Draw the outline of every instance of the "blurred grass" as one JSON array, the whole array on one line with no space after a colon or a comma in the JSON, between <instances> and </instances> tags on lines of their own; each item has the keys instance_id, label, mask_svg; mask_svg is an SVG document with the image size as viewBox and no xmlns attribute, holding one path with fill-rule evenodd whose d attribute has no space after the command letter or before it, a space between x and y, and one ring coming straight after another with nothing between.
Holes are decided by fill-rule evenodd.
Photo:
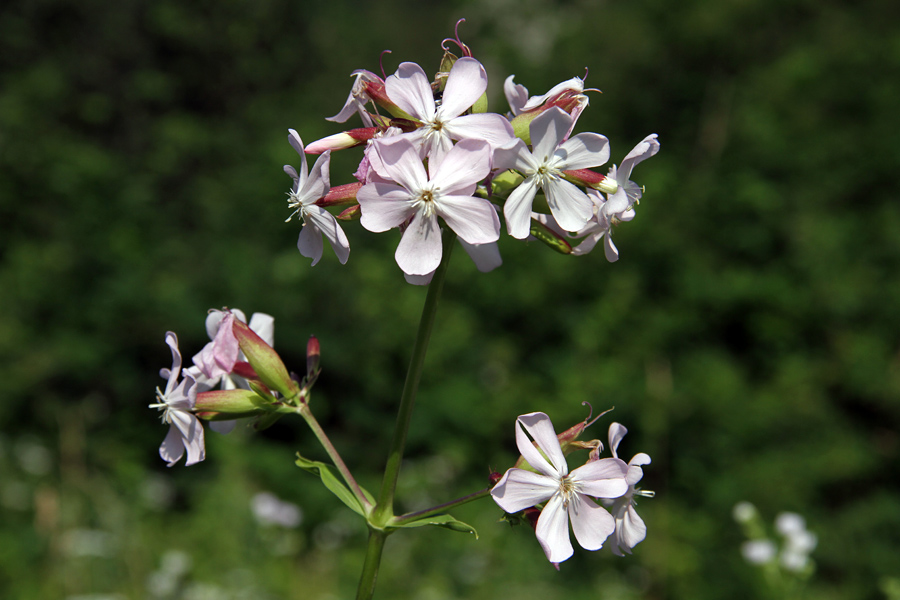
<instances>
[{"instance_id":1,"label":"blurred grass","mask_svg":"<svg viewBox=\"0 0 900 600\"><path fill-rule=\"evenodd\" d=\"M322 459L300 424L284 422L259 435L210 436L206 463L167 471L154 453L166 431L146 408L168 355L162 335L175 329L186 355L203 345L205 310L225 305L276 316L276 345L290 365L302 365L306 337L313 332L322 340L324 374L316 389L316 412L366 486L375 489L424 292L405 284L392 258L396 235L373 236L351 223L352 259L342 268L330 253L312 270L295 249L297 223L283 224L288 180L279 167L297 158L283 138L291 126L308 141L339 130L322 119L338 112L356 67L377 71L379 51L390 47L386 70L407 59L432 69L457 17L466 16L461 35L490 70L493 110L504 110L500 83L509 72L536 94L589 68L588 85L600 88L578 129L610 137L614 163L649 132L659 133L663 151L635 172L647 189L636 220L614 231L623 259L611 266L598 254L575 260L502 238L503 268L483 276L458 252L454 259L420 393L401 502L438 502L484 487L489 468L503 469L515 459L511 420L520 413L544 409L560 428L584 417L586 399L631 429L622 454L645 451L653 457L644 483L659 494L639 506L650 533L629 559L580 552L556 574L527 530L498 524L499 511L487 501L462 508L457 516L478 528L480 540L439 530L392 536L378 590L381 598L580 598L752 598L755 573L741 561L731 506L749 499L767 516L786 509L801 512L820 539L811 598L882 599L881 580L899 572L900 334L900 209L896 203L900 46L897 6L881 0L854 3L758 0L707 2L485 2L438 3L426 12L414 3L154 2L18 1L0 8L0 424L0 596L19 599L118 594L124 598L352 598L362 556L364 528L291 462L295 450ZM304 521L296 531L258 526L248 508L253 494L264 489L302 506ZM331 182L348 182L358 154L336 155ZM176 576L163 567L169 550L185 551L192 565ZM152 586L166 576L177 580L167 597Z\"/></svg>"}]
</instances>

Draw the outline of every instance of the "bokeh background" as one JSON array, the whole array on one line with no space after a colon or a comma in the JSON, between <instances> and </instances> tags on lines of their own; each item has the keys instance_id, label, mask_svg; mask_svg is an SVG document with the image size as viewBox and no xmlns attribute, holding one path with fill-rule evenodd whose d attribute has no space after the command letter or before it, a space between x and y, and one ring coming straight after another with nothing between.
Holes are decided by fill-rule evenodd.
<instances>
[{"instance_id":1,"label":"bokeh background","mask_svg":"<svg viewBox=\"0 0 900 600\"><path fill-rule=\"evenodd\" d=\"M502 237L503 268L480 275L460 251L454 257L426 367L399 492L403 508L425 507L484 487L489 469L505 470L516 457L512 422L517 414L543 409L561 429L587 416L583 401L616 411L592 433L603 440L609 418L630 427L620 452L651 454L643 485L658 495L639 504L650 534L630 558L580 551L556 573L526 527L509 528L490 500L468 505L455 514L477 528L481 538L441 530L400 533L389 539L377 598L422 600L495 598L708 599L773 597L757 570L743 561L732 506L750 500L768 523L784 510L801 513L819 540L807 598L851 600L885 598L900 569L900 211L897 170L900 165L900 7L890 0L682 0L516 0L291 2L282 0L13 0L0 7L0 595L12 599L341 599L353 597L364 548L364 525L291 460L295 451L324 460L301 421L286 419L264 432L209 433L205 463L167 469L156 453L166 429L148 406L170 360L163 333L175 330L188 357L207 341L203 321L208 308L227 306L276 316L276 346L289 364L302 369L306 338L315 333L322 343L324 372L315 392L313 409L365 486L376 489L425 289L407 286L392 258L397 235L374 235L350 223L351 259L343 268L329 251L315 269L296 251L297 222L284 223L289 180L280 167L298 161L285 136L291 126L308 142L341 129L323 120L341 108L357 67L377 71L382 49L387 73L408 59L436 71L442 41L462 16L461 35L489 71L492 110L505 111L501 83L510 72L535 95L589 68L588 86L599 87L577 128L609 136L615 163L648 133L659 133L663 150L634 173L647 190L635 220L614 231L622 260L608 265L600 252L577 259ZM263 492L300 507L288 527L260 522L251 508ZM334 156L332 183L350 182L358 150Z\"/></svg>"}]
</instances>

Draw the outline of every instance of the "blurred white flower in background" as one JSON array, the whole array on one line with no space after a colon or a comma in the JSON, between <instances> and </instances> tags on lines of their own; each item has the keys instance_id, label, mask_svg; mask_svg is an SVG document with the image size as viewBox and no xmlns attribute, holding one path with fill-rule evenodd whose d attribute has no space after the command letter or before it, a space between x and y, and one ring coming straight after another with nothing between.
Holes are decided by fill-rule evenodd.
<instances>
[{"instance_id":1,"label":"blurred white flower in background","mask_svg":"<svg viewBox=\"0 0 900 600\"><path fill-rule=\"evenodd\" d=\"M295 504L281 500L270 492L260 492L253 496L251 503L251 509L258 522L262 525L275 525L287 528L293 528L298 526L302 520L302 510Z\"/></svg>"}]
</instances>

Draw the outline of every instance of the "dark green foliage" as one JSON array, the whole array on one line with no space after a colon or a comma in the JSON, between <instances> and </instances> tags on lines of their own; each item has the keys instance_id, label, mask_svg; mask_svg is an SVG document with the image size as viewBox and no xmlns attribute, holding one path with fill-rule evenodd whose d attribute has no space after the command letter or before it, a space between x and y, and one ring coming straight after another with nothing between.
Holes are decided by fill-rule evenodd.
<instances>
[{"instance_id":1,"label":"dark green foliage","mask_svg":"<svg viewBox=\"0 0 900 600\"><path fill-rule=\"evenodd\" d=\"M292 460L297 451L313 460L327 459L299 419L284 419L262 434L208 435L208 461L166 471L155 451L166 432L149 409L159 368L170 366L164 331L175 330L188 358L206 342L205 310L226 305L276 316L276 345L289 368L303 373L308 335L321 340L323 372L313 393L312 409L365 487L376 491L425 289L407 286L393 260L396 232L375 236L350 223L351 258L343 268L329 251L314 269L295 249L299 225L287 218L285 164L300 161L285 139L290 126L308 142L341 129L323 119L339 111L357 67L378 71L379 52L390 47L384 70L410 59L433 71L457 17L468 17L460 32L490 71L490 109L503 111L502 78L511 73L535 95L589 68L588 85L600 88L576 128L608 135L616 163L647 133L658 132L663 149L634 173L647 190L635 220L614 230L622 260L609 265L599 251L580 259L502 237L503 268L480 275L461 251L454 256L427 360L398 495L401 510L416 510L484 488L490 468L502 471L514 462L513 421L518 414L543 409L561 431L594 410L617 409L587 433L603 439L611 418L631 429L620 451L652 455L643 483L658 495L639 504L650 534L629 559L581 551L556 574L527 529L496 522L501 512L486 499L453 512L479 532L480 540L425 527L390 537L377 597L408 598L750 598L755 573L739 557L740 530L730 519L733 504L748 499L770 520L782 509L800 512L819 536L811 598L876 599L881 579L900 573L900 209L898 202L900 32L896 3L749 0L726 2L460 2L424 9L414 2L127 2L15 1L0 9L0 450L0 597L30 599L117 592L129 598L151 597L146 580L167 549L182 549L194 559L190 577L257 598L351 598L364 550L364 526ZM255 524L247 503L261 489L301 505L305 520L297 532L274 531ZM106 556L74 556L66 549L74 529L109 532ZM332 184L348 183L360 153L350 150L333 157ZM45 466L23 459L35 443L50 450Z\"/></svg>"}]
</instances>

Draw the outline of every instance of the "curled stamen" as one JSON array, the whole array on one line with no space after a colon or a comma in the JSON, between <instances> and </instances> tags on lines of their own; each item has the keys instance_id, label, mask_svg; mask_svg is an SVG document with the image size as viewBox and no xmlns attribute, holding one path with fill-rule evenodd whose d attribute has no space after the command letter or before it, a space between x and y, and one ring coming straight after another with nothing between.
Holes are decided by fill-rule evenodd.
<instances>
[{"instance_id":1,"label":"curled stamen","mask_svg":"<svg viewBox=\"0 0 900 600\"><path fill-rule=\"evenodd\" d=\"M455 28L455 39L451 38L445 38L441 44L441 48L446 52L450 52L446 44L449 42L453 42L458 46L465 57L472 57L471 49L459 39L459 27L461 23L465 22L466 18L462 18L457 21Z\"/></svg>"},{"instance_id":2,"label":"curled stamen","mask_svg":"<svg viewBox=\"0 0 900 600\"><path fill-rule=\"evenodd\" d=\"M583 401L581 405L587 405L590 410L588 417L586 417L585 422L585 428L590 426L606 414L614 410L614 406L600 413L597 417L592 420L591 419L593 408L589 401Z\"/></svg>"},{"instance_id":3,"label":"curled stamen","mask_svg":"<svg viewBox=\"0 0 900 600\"><path fill-rule=\"evenodd\" d=\"M379 64L381 71L382 75L382 79L386 79L387 76L386 76L383 64L383 58L385 54L390 54L393 52L390 50L384 50L380 55L379 60Z\"/></svg>"}]
</instances>

